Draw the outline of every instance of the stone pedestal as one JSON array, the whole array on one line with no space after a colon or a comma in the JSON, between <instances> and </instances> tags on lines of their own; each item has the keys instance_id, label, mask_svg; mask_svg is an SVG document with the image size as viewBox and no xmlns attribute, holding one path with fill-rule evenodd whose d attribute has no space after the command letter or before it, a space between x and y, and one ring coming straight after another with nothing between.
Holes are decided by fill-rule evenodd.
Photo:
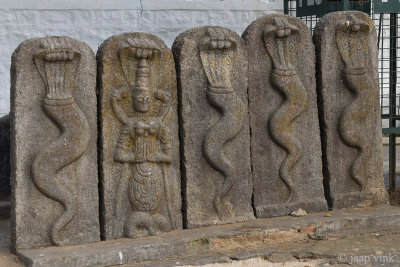
<instances>
[{"instance_id":1,"label":"stone pedestal","mask_svg":"<svg viewBox=\"0 0 400 267\"><path fill-rule=\"evenodd\" d=\"M266 217L286 215L299 208L311 212L327 210L327 205L324 196L320 139L318 118L315 76L315 55L310 30L300 19L285 15L270 15L261 18L252 23L246 30L243 35L246 44L249 60L249 101L251 134L251 155L253 171L254 191L254 203L257 217Z\"/></svg>"},{"instance_id":2,"label":"stone pedestal","mask_svg":"<svg viewBox=\"0 0 400 267\"><path fill-rule=\"evenodd\" d=\"M216 27L202 27L189 30L179 35L172 46L177 66L178 82L180 95L181 145L182 171L183 169L184 223L189 228L245 221L255 219L251 205L252 187L250 160L250 141L248 115L247 84L247 57L243 40L236 34L226 28Z\"/></svg>"},{"instance_id":3,"label":"stone pedestal","mask_svg":"<svg viewBox=\"0 0 400 267\"><path fill-rule=\"evenodd\" d=\"M267 258L271 260L262 265L257 266L269 266L272 259L271 255L275 254L288 253L296 257L308 258L310 254L317 255L323 258L328 257L331 266L342 264L345 259L341 258L336 262L332 263L346 248L351 249L360 245L361 240L363 244L362 248L368 247L362 255L376 251L367 241L372 240L373 244L379 245L379 250L384 250L395 259L399 252L399 247L395 245L399 237L396 235L394 240L385 242L381 239L389 239L385 236L375 237L376 233L397 233L400 220L400 208L392 206L382 206L374 208L356 209L346 209L338 211L333 211L331 217L325 217L326 212L315 213L302 217L296 217L288 216L270 219L259 219L249 222L223 225L169 232L158 237L148 237L144 239L125 239L110 240L91 244L65 247L53 247L20 251L18 254L22 262L29 266L37 267L42 266L63 267L70 266L177 266L199 264L210 264L222 262L229 266L235 257L235 262L248 258ZM298 261L292 265L303 266L307 263ZM349 254L348 265L354 264L353 259ZM372 254L371 261L376 257L383 256ZM353 233L363 233L360 237ZM378 265L388 265L381 262ZM366 239L369 232L371 237ZM241 266L254 266L243 264Z\"/></svg>"},{"instance_id":4,"label":"stone pedestal","mask_svg":"<svg viewBox=\"0 0 400 267\"><path fill-rule=\"evenodd\" d=\"M12 246L14 250L34 248L55 245L59 246L88 243L100 240L98 196L97 152L96 62L93 52L85 43L66 37L48 37L28 40L19 45L12 55L11 74L11 138L12 224Z\"/></svg>"},{"instance_id":5,"label":"stone pedestal","mask_svg":"<svg viewBox=\"0 0 400 267\"><path fill-rule=\"evenodd\" d=\"M329 203L335 208L371 206L389 201L384 186L383 172L380 107L379 103L378 56L376 32L373 21L363 12L335 12L324 16L316 26L314 32L314 39L317 49L318 67L317 71L320 120L321 120L324 172L326 183L329 188Z\"/></svg>"},{"instance_id":6,"label":"stone pedestal","mask_svg":"<svg viewBox=\"0 0 400 267\"><path fill-rule=\"evenodd\" d=\"M151 34L139 33L127 33L110 37L100 47L97 55L98 65L98 88L100 100L100 174L102 193L102 215L103 227L102 232L105 239L112 239L120 237L134 237L147 236L182 228L178 128L176 75L172 53L161 39Z\"/></svg>"}]
</instances>

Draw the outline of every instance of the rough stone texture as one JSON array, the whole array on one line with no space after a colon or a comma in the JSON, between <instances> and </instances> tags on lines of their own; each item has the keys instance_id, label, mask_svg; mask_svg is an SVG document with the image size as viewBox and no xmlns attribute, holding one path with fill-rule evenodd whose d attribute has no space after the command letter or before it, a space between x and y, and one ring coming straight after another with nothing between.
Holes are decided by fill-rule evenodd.
<instances>
[{"instance_id":1,"label":"rough stone texture","mask_svg":"<svg viewBox=\"0 0 400 267\"><path fill-rule=\"evenodd\" d=\"M400 222L400 212L399 208L388 206L382 206L378 208L357 209L336 211L332 212L332 217L323 217L325 213L315 213L301 218L284 217L265 219L259 219L249 222L216 226L169 232L157 237L111 240L85 245L81 245L58 248L54 247L19 251L19 256L27 266L65 266L65 262L70 266L106 266L123 265L130 266L178 266L186 263L199 264L231 259L240 260L248 258L261 256L268 258L275 253L282 253L289 252L297 258L325 257L337 259L339 253L360 255L369 255L377 250L382 250L396 254L400 252L396 243L400 239L398 233L398 226ZM352 241L357 234L363 234L371 232L374 238ZM393 235L385 236L384 228L392 231ZM384 233L378 238L377 229ZM359 254L357 248L362 249Z\"/></svg>"},{"instance_id":2,"label":"rough stone texture","mask_svg":"<svg viewBox=\"0 0 400 267\"><path fill-rule=\"evenodd\" d=\"M319 64L317 68L320 121L321 125L325 184L329 198L328 203L335 208L372 206L376 204L388 202L388 198L384 185L383 173L381 125L379 100L378 61L376 30L372 21L364 12L336 12L324 16L315 28L314 39L317 49L317 55Z\"/></svg>"},{"instance_id":3,"label":"rough stone texture","mask_svg":"<svg viewBox=\"0 0 400 267\"><path fill-rule=\"evenodd\" d=\"M0 42L0 117L9 113L10 56L15 48L24 40L40 36L53 35L66 35L84 41L95 51L104 40L112 35L134 31L148 32L160 37L166 42L167 46L171 46L176 36L181 32L188 29L205 25L216 25L228 27L241 34L250 22L261 16L275 12L283 13L283 0L230 0L226 2L211 0L184 1L180 0L154 0L150 1L130 0L72 0L66 1L52 0L42 1L21 0L17 1L3 1L0 7L0 31L2 35Z\"/></svg>"},{"instance_id":4,"label":"rough stone texture","mask_svg":"<svg viewBox=\"0 0 400 267\"><path fill-rule=\"evenodd\" d=\"M324 196L321 153L315 77L315 55L310 30L302 21L294 17L283 15L269 15L254 21L246 30L243 35L246 44L249 57L249 97L251 136L251 146L254 188L254 203L257 217L265 217L286 215L300 208L309 212L327 210L327 205Z\"/></svg>"},{"instance_id":5,"label":"rough stone texture","mask_svg":"<svg viewBox=\"0 0 400 267\"><path fill-rule=\"evenodd\" d=\"M184 224L189 228L218 224L246 221L255 219L251 205L252 185L251 177L248 114L247 85L247 58L244 43L239 36L226 28L216 27L201 27L189 30L179 35L173 45L173 50L177 67L180 97L182 157L184 208Z\"/></svg>"},{"instance_id":6,"label":"rough stone texture","mask_svg":"<svg viewBox=\"0 0 400 267\"><path fill-rule=\"evenodd\" d=\"M11 146L12 216L12 246L14 250L60 245L78 244L99 241L100 237L98 198L97 157L97 123L96 84L96 63L93 52L85 43L68 37L49 37L28 40L19 45L12 55L11 80Z\"/></svg>"},{"instance_id":7,"label":"rough stone texture","mask_svg":"<svg viewBox=\"0 0 400 267\"><path fill-rule=\"evenodd\" d=\"M0 201L9 196L10 194L10 117L11 116L7 115L0 118Z\"/></svg>"},{"instance_id":8,"label":"rough stone texture","mask_svg":"<svg viewBox=\"0 0 400 267\"><path fill-rule=\"evenodd\" d=\"M145 236L182 228L179 153L176 75L172 53L161 39L151 34L139 33L127 33L110 37L100 46L97 57L99 66L98 74L100 103L100 132L102 199L102 234L106 240L124 236L129 237Z\"/></svg>"}]
</instances>

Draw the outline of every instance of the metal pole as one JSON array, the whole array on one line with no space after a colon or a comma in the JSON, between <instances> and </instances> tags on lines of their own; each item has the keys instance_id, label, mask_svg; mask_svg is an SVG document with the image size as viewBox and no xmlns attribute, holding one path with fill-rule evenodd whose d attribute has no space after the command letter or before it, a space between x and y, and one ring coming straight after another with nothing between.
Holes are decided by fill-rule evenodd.
<instances>
[{"instance_id":1,"label":"metal pole","mask_svg":"<svg viewBox=\"0 0 400 267\"><path fill-rule=\"evenodd\" d=\"M396 111L396 89L397 75L396 71L397 65L397 13L390 13L390 55L389 78L390 83L389 86L389 128L396 128L396 117L395 119ZM389 136L389 190L393 192L396 188L396 133L390 133Z\"/></svg>"},{"instance_id":2,"label":"metal pole","mask_svg":"<svg viewBox=\"0 0 400 267\"><path fill-rule=\"evenodd\" d=\"M284 0L284 14L290 15L289 14L289 0ZM298 0L301 1L303 0Z\"/></svg>"},{"instance_id":3,"label":"metal pole","mask_svg":"<svg viewBox=\"0 0 400 267\"><path fill-rule=\"evenodd\" d=\"M342 5L342 10L345 11L349 10L349 0L344 0L342 1L343 7Z\"/></svg>"}]
</instances>

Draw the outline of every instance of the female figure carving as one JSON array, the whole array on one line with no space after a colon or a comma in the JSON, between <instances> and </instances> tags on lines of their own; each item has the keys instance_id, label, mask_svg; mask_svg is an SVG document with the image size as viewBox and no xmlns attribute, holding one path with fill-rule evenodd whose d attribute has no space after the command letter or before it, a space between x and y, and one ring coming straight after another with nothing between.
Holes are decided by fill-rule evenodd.
<instances>
[{"instance_id":1,"label":"female figure carving","mask_svg":"<svg viewBox=\"0 0 400 267\"><path fill-rule=\"evenodd\" d=\"M170 110L169 104L170 95L167 91L149 89L149 73L148 62L159 54L159 50L149 40L129 40L119 51L120 61L129 85L130 80L127 76L134 72L134 87L116 89L111 96L111 102L113 110L122 127L114 153L114 161L125 164L117 194L116 209L118 213L125 190L128 196L132 211L125 222L124 229L124 235L128 237L135 237L145 235L154 235L161 232L169 231L173 226L171 212L167 208L169 215L165 215L162 208L163 204L162 198L167 192L165 185L165 165L171 163L170 142L165 122ZM134 116L129 116L125 106L120 103L127 99L131 104L131 110Z\"/></svg>"}]
</instances>

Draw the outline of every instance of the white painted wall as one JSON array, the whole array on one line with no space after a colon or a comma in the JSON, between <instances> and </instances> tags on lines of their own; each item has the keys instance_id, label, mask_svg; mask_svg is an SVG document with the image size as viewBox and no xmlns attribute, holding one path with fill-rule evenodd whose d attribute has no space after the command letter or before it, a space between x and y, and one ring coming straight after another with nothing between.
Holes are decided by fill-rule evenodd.
<instances>
[{"instance_id":1,"label":"white painted wall","mask_svg":"<svg viewBox=\"0 0 400 267\"><path fill-rule=\"evenodd\" d=\"M283 0L132 0L0 0L0 116L4 115L9 112L10 60L13 50L25 39L50 35L65 35L82 40L88 44L96 53L98 46L109 36L125 32L132 32L139 31L152 33L162 38L168 46L172 45L174 39L180 32L194 27L206 25L217 25L227 27L241 34L248 25L257 18L274 12L283 13Z\"/></svg>"}]
</instances>

